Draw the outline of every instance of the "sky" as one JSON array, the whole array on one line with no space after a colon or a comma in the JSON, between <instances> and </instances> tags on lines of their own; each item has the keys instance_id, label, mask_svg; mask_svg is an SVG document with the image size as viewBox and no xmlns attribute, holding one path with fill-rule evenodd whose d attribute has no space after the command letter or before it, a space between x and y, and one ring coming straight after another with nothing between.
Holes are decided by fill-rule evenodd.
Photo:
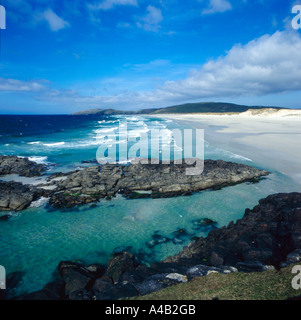
<instances>
[{"instance_id":1,"label":"sky","mask_svg":"<svg viewBox=\"0 0 301 320\"><path fill-rule=\"evenodd\" d=\"M229 102L248 105L275 106L301 109L301 29L297 30L292 26L292 20L298 15L291 8L301 3L295 0L132 0L0 0L6 11L6 29L1 31L0 82L0 114L67 114L81 110L96 108L111 108L123 110L133 110L162 107L192 102Z\"/></svg>"}]
</instances>

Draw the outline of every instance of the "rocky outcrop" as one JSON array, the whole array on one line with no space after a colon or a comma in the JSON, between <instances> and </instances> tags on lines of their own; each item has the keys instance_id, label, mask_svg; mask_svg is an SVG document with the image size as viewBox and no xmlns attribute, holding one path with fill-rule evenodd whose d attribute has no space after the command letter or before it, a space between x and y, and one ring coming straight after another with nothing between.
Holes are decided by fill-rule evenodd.
<instances>
[{"instance_id":1,"label":"rocky outcrop","mask_svg":"<svg viewBox=\"0 0 301 320\"><path fill-rule=\"evenodd\" d=\"M31 177L40 176L41 172L43 172L46 168L46 166L29 160L28 158L15 156L0 156L0 175L17 174L21 176L27 177Z\"/></svg>"},{"instance_id":2,"label":"rocky outcrop","mask_svg":"<svg viewBox=\"0 0 301 320\"><path fill-rule=\"evenodd\" d=\"M54 193L50 200L50 204L58 208L67 207L94 202L102 198L110 198L118 193L122 194L129 199L138 198L151 198L170 197L189 194L210 188L218 188L247 181L253 181L269 174L267 171L245 165L222 161L206 160L203 173L199 175L186 175L186 168L192 167L185 164L151 164L145 165L140 162L128 165L116 165L108 164L100 166L93 166L71 174L64 180L58 183L58 188L59 192Z\"/></svg>"},{"instance_id":3,"label":"rocky outcrop","mask_svg":"<svg viewBox=\"0 0 301 320\"><path fill-rule=\"evenodd\" d=\"M235 223L231 222L227 227L210 231L206 238L200 238L194 241L176 256L167 258L165 262L172 263L177 263L182 260L194 258L193 259L207 260L210 266L233 265L245 270L257 270L262 269L262 265L272 265L278 268L286 261L288 256L288 261L299 259L300 257L298 249L301 249L301 193L291 193L289 194L276 194L259 201L259 204L252 209L246 209L244 216ZM293 252L295 254L287 255Z\"/></svg>"},{"instance_id":4,"label":"rocky outcrop","mask_svg":"<svg viewBox=\"0 0 301 320\"><path fill-rule=\"evenodd\" d=\"M0 210L21 210L27 207L36 199L36 193L47 193L50 198L49 204L56 208L71 208L75 206L96 202L103 198L110 199L118 193L129 199L171 197L190 194L210 188L219 188L248 181L258 181L261 177L266 176L269 172L245 165L222 161L206 160L203 173L199 175L187 175L185 170L194 166L183 164L141 164L142 160L129 165L116 165L112 164L98 165L67 173L57 173L48 177L48 181L33 186L10 183L2 184L3 188L0 194ZM28 177L38 176L46 167L26 159L13 156L0 156L0 174L17 174Z\"/></svg>"},{"instance_id":5,"label":"rocky outcrop","mask_svg":"<svg viewBox=\"0 0 301 320\"><path fill-rule=\"evenodd\" d=\"M6 182L0 181L0 211L18 211L22 210L26 208L35 200L42 195L41 191L33 187L26 185L21 184L23 183L11 182Z\"/></svg>"},{"instance_id":6,"label":"rocky outcrop","mask_svg":"<svg viewBox=\"0 0 301 320\"><path fill-rule=\"evenodd\" d=\"M190 265L169 267L165 264L154 264L151 268L138 262L132 254L128 252L123 252L115 254L106 267L99 265L85 266L75 262L66 261L59 264L58 270L61 277L43 287L44 289L19 298L26 300L117 300L123 298L138 296L142 296L158 290L190 280L195 277L204 276L213 272L226 273L238 271L234 268L230 269L214 268L202 265L198 265L191 268ZM94 272L97 268L98 272Z\"/></svg>"}]
</instances>

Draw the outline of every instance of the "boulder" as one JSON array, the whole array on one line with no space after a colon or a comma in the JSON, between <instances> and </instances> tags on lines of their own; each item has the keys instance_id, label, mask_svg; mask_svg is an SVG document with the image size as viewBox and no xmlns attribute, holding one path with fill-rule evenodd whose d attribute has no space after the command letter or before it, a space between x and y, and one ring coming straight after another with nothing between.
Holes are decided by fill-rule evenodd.
<instances>
[{"instance_id":1,"label":"boulder","mask_svg":"<svg viewBox=\"0 0 301 320\"><path fill-rule=\"evenodd\" d=\"M116 300L127 297L131 297L136 296L139 294L138 292L133 285L126 283L113 284L102 279L97 279L94 284L93 289L95 295L95 299L98 300Z\"/></svg>"},{"instance_id":2,"label":"boulder","mask_svg":"<svg viewBox=\"0 0 301 320\"><path fill-rule=\"evenodd\" d=\"M0 198L0 211L19 211L24 209L28 207L32 202L38 198L41 194L38 189L21 183L10 181L12 182L6 182L0 181L0 191L1 189Z\"/></svg>"},{"instance_id":3,"label":"boulder","mask_svg":"<svg viewBox=\"0 0 301 320\"><path fill-rule=\"evenodd\" d=\"M115 284L119 282L122 275L123 274L127 271L135 270L135 269L138 265L136 261L134 256L130 253L126 252L122 252L122 253L116 255L111 259L109 260L107 268L104 274L103 279L110 281Z\"/></svg>"},{"instance_id":4,"label":"boulder","mask_svg":"<svg viewBox=\"0 0 301 320\"><path fill-rule=\"evenodd\" d=\"M0 156L0 175L17 174L21 176L30 177L40 176L41 172L45 171L47 167L46 166L42 164L38 164L35 162L29 160L28 158L15 156Z\"/></svg>"},{"instance_id":5,"label":"boulder","mask_svg":"<svg viewBox=\"0 0 301 320\"><path fill-rule=\"evenodd\" d=\"M72 293L79 292L85 290L91 279L89 276L83 275L83 274L72 269L70 269L64 274L63 279L65 283L65 296L70 297Z\"/></svg>"}]
</instances>

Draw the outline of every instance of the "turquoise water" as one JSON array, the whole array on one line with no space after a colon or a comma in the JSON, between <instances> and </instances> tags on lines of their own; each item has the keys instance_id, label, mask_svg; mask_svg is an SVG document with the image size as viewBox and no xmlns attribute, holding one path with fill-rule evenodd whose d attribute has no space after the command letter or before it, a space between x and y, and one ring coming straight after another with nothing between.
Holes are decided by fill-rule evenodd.
<instances>
[{"instance_id":1,"label":"turquoise water","mask_svg":"<svg viewBox=\"0 0 301 320\"><path fill-rule=\"evenodd\" d=\"M42 288L44 284L52 280L54 271L61 260L77 260L87 264L96 263L106 263L116 248L125 247L147 263L160 260L177 253L190 242L193 236L207 236L209 229L196 230L194 220L209 218L217 222L217 226L221 227L242 217L246 208L253 208L261 198L273 193L296 191L297 186L288 178L276 172L272 172L270 176L256 184L246 183L216 191L205 191L191 196L166 199L150 199L128 200L118 196L110 201L104 200L93 206L89 205L67 211L51 210L44 201L20 213L13 213L13 217L7 221L0 221L0 264L6 268L7 274L18 271L24 272L22 281L13 293L17 294L28 293ZM94 140L96 135L116 125L115 119L93 119L76 128L37 135L27 133L26 137L10 137L1 141L0 153L29 156L40 162L60 164L49 168L49 172L66 170L82 166L81 160L95 159L97 147ZM174 122L142 117L129 117L130 127L135 135L147 128L177 128L180 126ZM249 160L240 156L206 143L205 158L230 160L251 165L256 165ZM167 237L170 241L150 248L146 245L155 233ZM175 244L172 240L177 229L185 229L187 234L182 243Z\"/></svg>"}]
</instances>

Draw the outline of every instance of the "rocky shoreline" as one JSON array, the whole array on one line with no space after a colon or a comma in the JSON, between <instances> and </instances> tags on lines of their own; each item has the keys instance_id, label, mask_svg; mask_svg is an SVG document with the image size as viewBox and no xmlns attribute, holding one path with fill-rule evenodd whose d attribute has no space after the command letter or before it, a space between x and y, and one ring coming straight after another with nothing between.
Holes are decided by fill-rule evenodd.
<instances>
[{"instance_id":1,"label":"rocky shoreline","mask_svg":"<svg viewBox=\"0 0 301 320\"><path fill-rule=\"evenodd\" d=\"M97 264L86 266L77 262L67 261L62 261L56 270L57 276L53 282L48 283L42 290L17 298L27 300L114 300L145 295L179 283L188 282L194 278L206 276L211 273L256 272L278 269L301 261L301 193L291 193L289 194L275 194L259 201L258 205L251 210L247 209L242 219L231 223L226 227L211 230L206 238L198 238L174 257L169 257L165 261L153 263L150 267L142 263L131 253L124 251L115 253L106 266Z\"/></svg>"},{"instance_id":2,"label":"rocky shoreline","mask_svg":"<svg viewBox=\"0 0 301 320\"><path fill-rule=\"evenodd\" d=\"M204 219L194 222L196 228L208 227L209 235L205 238L196 238L178 254L163 261L147 265L138 257L129 252L127 248L117 248L106 266L97 264L87 266L74 261L62 261L55 272L56 276L53 282L46 284L42 290L17 298L27 300L113 300L145 295L195 278L205 276L213 272L221 273L262 271L281 268L301 261L301 193L291 193L289 194L275 194L261 200L252 210L246 209L244 216L235 223L231 222L227 227L216 229L214 220ZM185 176L186 165L169 164L145 165L138 163L127 165L96 165L68 173L60 173L48 176L43 183L33 186L11 181L9 182L0 181L0 210L5 211L13 210L18 211L24 209L42 196L50 198L49 203L55 208L68 208L98 201L104 198L109 199L117 194L122 194L128 199L149 197L151 198L187 195L207 189L214 189L248 181L256 182L270 172L244 165L221 161L206 160L203 174L199 176ZM36 164L25 158L11 157L1 157L0 166L1 175L13 172L26 176L40 176L45 169ZM149 249L168 240L178 244L187 234L183 228L175 232L173 239L168 239L158 234L154 234L151 240L146 244ZM11 298L8 289L6 297ZM10 275L13 283L15 275ZM10 163L15 166L10 170ZM15 163L19 163L19 170Z\"/></svg>"},{"instance_id":3,"label":"rocky shoreline","mask_svg":"<svg viewBox=\"0 0 301 320\"><path fill-rule=\"evenodd\" d=\"M208 189L216 189L248 181L256 182L270 172L245 165L219 160L205 160L203 174L194 176L186 175L186 169L194 167L186 164L177 164L172 162L168 164L144 164L140 161L127 165L117 165L109 164L92 166L68 173L59 173L48 176L45 182L27 188L23 188L22 197L16 193L16 184L12 182L5 182L5 192L0 193L0 211L22 210L30 205L31 201L37 200L35 195L45 195L50 197L49 204L56 209L69 208L90 203L97 202L101 199L110 199L120 193L128 199L170 197L186 195ZM37 164L25 158L1 156L0 161L0 176L9 173L17 173L22 176L40 176L45 166ZM12 197L18 199L18 205Z\"/></svg>"}]
</instances>

